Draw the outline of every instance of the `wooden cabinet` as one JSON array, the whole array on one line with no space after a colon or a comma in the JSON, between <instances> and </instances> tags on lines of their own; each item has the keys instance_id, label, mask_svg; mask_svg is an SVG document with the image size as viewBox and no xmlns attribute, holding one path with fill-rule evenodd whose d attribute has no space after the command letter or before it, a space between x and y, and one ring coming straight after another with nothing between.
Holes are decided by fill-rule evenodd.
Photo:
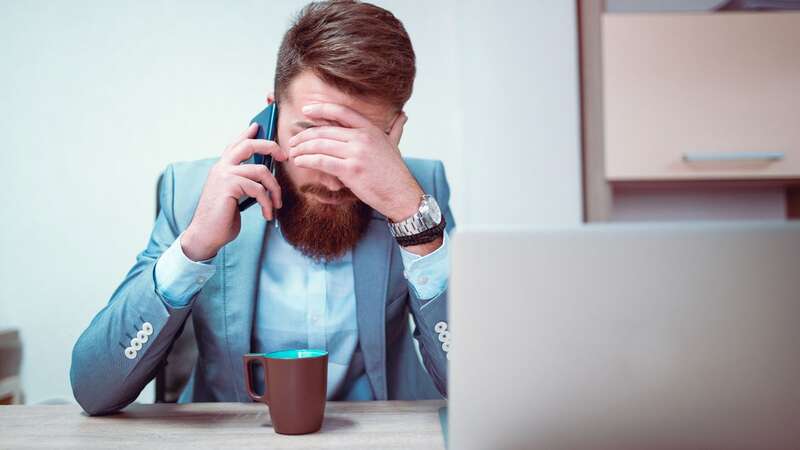
<instances>
[{"instance_id":1,"label":"wooden cabinet","mask_svg":"<svg viewBox=\"0 0 800 450\"><path fill-rule=\"evenodd\" d=\"M800 13L775 13L625 14L605 14L603 18L603 87L606 178L612 181L800 179Z\"/></svg>"}]
</instances>

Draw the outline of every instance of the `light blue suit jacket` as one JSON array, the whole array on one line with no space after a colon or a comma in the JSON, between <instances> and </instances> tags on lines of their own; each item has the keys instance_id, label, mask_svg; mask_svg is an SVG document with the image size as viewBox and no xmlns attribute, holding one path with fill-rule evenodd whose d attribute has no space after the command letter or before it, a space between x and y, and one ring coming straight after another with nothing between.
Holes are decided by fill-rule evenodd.
<instances>
[{"instance_id":1,"label":"light blue suit jacket","mask_svg":"<svg viewBox=\"0 0 800 450\"><path fill-rule=\"evenodd\" d=\"M131 403L162 366L187 317L192 314L199 354L188 388L188 401L250 401L244 383L242 355L251 351L252 333L262 248L265 244L266 223L257 207L243 212L240 235L220 250L212 262L217 266L216 273L184 308L171 308L155 290L154 269L157 259L190 223L210 168L217 160L213 159L170 164L163 174L159 189L160 209L146 249L137 256L136 262L107 304L94 318L75 344L70 375L74 396L86 412L93 415L113 413ZM447 320L447 290L434 299L424 301L417 298L402 273L403 265L398 245L389 232L386 218L373 210L373 217L365 234L353 251L353 261L359 341L367 376L375 399L419 399L446 396L447 376L447 358L433 326ZM407 158L406 163L424 191L436 198L446 219L448 231L452 232L454 221L449 206L449 190L442 162ZM134 359L128 359L123 353L146 321L154 329ZM408 317L409 309L417 326L413 336L417 339L427 373L419 364L409 330Z\"/></svg>"}]
</instances>

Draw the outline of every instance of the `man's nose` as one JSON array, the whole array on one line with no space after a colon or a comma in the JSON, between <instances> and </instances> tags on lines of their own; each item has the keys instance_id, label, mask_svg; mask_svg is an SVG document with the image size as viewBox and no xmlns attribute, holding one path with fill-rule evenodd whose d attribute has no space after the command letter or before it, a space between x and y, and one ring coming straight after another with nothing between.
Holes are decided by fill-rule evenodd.
<instances>
[{"instance_id":1,"label":"man's nose","mask_svg":"<svg viewBox=\"0 0 800 450\"><path fill-rule=\"evenodd\" d=\"M337 178L329 175L327 175L321 180L321 184L327 189L331 191L336 192L340 190L345 187L343 183Z\"/></svg>"}]
</instances>

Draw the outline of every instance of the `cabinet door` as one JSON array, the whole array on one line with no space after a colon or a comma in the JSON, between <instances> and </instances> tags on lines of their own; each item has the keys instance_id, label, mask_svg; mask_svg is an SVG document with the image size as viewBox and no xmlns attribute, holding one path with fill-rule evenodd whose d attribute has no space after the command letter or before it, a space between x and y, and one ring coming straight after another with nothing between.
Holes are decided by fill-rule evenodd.
<instances>
[{"instance_id":1,"label":"cabinet door","mask_svg":"<svg viewBox=\"0 0 800 450\"><path fill-rule=\"evenodd\" d=\"M626 14L606 14L603 18L603 66L606 177L612 181L778 179L800 179L800 13L777 13Z\"/></svg>"}]
</instances>

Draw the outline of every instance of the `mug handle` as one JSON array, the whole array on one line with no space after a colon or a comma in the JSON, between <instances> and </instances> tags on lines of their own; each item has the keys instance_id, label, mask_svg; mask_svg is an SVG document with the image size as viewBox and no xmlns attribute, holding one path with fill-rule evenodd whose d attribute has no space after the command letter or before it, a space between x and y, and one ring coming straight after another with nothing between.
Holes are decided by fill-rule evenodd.
<instances>
[{"instance_id":1,"label":"mug handle","mask_svg":"<svg viewBox=\"0 0 800 450\"><path fill-rule=\"evenodd\" d=\"M263 402L269 405L269 397L267 388L265 382L264 394L262 395L257 395L253 389L250 366L253 362L257 362L262 365L265 375L265 380L266 382L266 375L267 367L265 358L260 354L250 353L244 355L243 359L245 378L245 382L248 393L251 399L258 402Z\"/></svg>"}]
</instances>

